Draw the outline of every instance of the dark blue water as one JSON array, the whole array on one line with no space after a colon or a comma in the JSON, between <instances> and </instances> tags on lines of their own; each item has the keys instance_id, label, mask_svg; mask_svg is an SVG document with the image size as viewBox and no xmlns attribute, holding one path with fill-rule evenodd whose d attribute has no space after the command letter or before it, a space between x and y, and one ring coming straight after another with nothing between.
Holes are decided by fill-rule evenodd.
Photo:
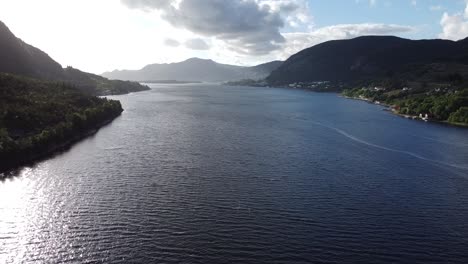
<instances>
[{"instance_id":1,"label":"dark blue water","mask_svg":"<svg viewBox=\"0 0 468 264\"><path fill-rule=\"evenodd\" d=\"M468 130L400 118L382 110L379 106L341 98L334 94L322 94L295 90L204 85L175 85L171 86L156 86L150 91L114 97L122 101L125 111L122 116L93 136L79 143L65 153L21 170L13 177L0 182L0 263L312 263L468 263Z\"/></svg>"}]
</instances>

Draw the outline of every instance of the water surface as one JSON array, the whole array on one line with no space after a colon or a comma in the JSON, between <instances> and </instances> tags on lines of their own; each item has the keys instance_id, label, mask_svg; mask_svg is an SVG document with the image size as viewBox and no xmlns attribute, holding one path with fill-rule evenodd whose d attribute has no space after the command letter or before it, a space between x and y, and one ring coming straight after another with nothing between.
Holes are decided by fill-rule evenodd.
<instances>
[{"instance_id":1,"label":"water surface","mask_svg":"<svg viewBox=\"0 0 468 264\"><path fill-rule=\"evenodd\" d=\"M125 111L121 117L64 153L16 172L12 177L0 182L0 263L80 263L89 262L124 263L385 263L468 263L468 132L464 129L403 119L386 112L379 106L341 98L334 94L322 94L295 90L223 86L198 84L194 85L154 85L151 91L114 97L122 101Z\"/></svg>"}]
</instances>

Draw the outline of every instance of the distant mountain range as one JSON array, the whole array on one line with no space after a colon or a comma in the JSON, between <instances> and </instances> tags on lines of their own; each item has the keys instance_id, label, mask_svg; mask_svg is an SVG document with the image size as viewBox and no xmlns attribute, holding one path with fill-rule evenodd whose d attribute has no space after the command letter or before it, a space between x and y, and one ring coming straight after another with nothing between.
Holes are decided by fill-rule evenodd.
<instances>
[{"instance_id":1,"label":"distant mountain range","mask_svg":"<svg viewBox=\"0 0 468 264\"><path fill-rule=\"evenodd\" d=\"M297 82L330 81L350 81L364 79L371 79L391 77L395 75L410 75L416 79L418 74L427 74L427 69L432 71L434 67L428 67L429 64L437 64L437 69L449 67L451 71L459 69L462 71L468 63L468 38L460 41L440 40L412 40L389 36L367 36L344 40L338 40L326 42L301 51L287 59L284 63L270 74L266 80L272 85L282 85ZM462 75L468 75L463 71Z\"/></svg>"},{"instance_id":2,"label":"distant mountain range","mask_svg":"<svg viewBox=\"0 0 468 264\"><path fill-rule=\"evenodd\" d=\"M274 61L251 67L236 66L232 65L218 63L212 60L201 59L197 58L192 58L181 62L166 64L154 64L148 65L140 70L117 70L110 72L103 73L102 76L110 79L114 79L136 81L158 81L165 80L188 81L219 82L246 79L263 79L282 64L282 61Z\"/></svg>"},{"instance_id":3,"label":"distant mountain range","mask_svg":"<svg viewBox=\"0 0 468 264\"><path fill-rule=\"evenodd\" d=\"M412 40L389 36L368 36L351 39L330 41L313 46L295 54L285 61L275 61L251 67L238 66L218 63L212 60L193 58L177 63L148 65L139 70L118 70L104 73L100 76L80 71L70 67L64 68L42 51L19 39L0 21L0 72L17 74L40 79L68 82L85 92L98 95L111 94L119 94L148 89L147 87L131 81L145 82L159 82L163 81L178 82L221 82L247 79L260 80L265 79L269 85L283 85L298 82L330 81L347 82L393 78L399 78L407 81L433 79L441 80L454 77L468 80L468 38L459 41L441 40Z\"/></svg>"},{"instance_id":4,"label":"distant mountain range","mask_svg":"<svg viewBox=\"0 0 468 264\"><path fill-rule=\"evenodd\" d=\"M66 82L72 84L77 88L89 94L97 95L118 94L122 94L130 92L145 90L150 88L133 82L126 82L109 80L100 76L80 71L70 67L64 68L44 52L26 43L14 35L3 22L0 21L0 72L26 76L39 79Z\"/></svg>"}]
</instances>

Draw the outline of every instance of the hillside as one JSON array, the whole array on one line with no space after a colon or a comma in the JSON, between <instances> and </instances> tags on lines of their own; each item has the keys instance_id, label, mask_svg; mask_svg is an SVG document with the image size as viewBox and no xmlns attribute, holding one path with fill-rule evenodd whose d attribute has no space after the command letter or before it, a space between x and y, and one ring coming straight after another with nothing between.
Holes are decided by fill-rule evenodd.
<instances>
[{"instance_id":1,"label":"hillside","mask_svg":"<svg viewBox=\"0 0 468 264\"><path fill-rule=\"evenodd\" d=\"M42 51L30 45L15 37L15 36L4 23L0 21L0 59L0 72L6 72L24 75L36 78L49 79L58 79L63 77L62 67L45 53Z\"/></svg>"},{"instance_id":2,"label":"hillside","mask_svg":"<svg viewBox=\"0 0 468 264\"><path fill-rule=\"evenodd\" d=\"M139 84L138 82L125 81L117 80L110 80L101 76L89 73L83 72L77 69L70 67L68 67L63 70L64 72L64 80L74 85L74 86L88 94L97 95L109 95L126 94L132 92L144 91L149 89L147 86Z\"/></svg>"},{"instance_id":3,"label":"hillside","mask_svg":"<svg viewBox=\"0 0 468 264\"><path fill-rule=\"evenodd\" d=\"M139 70L117 70L110 72L103 73L102 76L110 79L114 79L136 81L156 81L163 80L192 81L216 82L245 79L262 79L269 75L272 71L281 65L282 61L275 61L251 67L236 66L232 65L218 63L212 60L208 60L196 58L192 58L181 62L166 64L154 64L148 65Z\"/></svg>"},{"instance_id":4,"label":"hillside","mask_svg":"<svg viewBox=\"0 0 468 264\"><path fill-rule=\"evenodd\" d=\"M92 74L76 70L71 68L63 69L61 65L54 60L44 52L26 43L14 35L5 24L0 21L0 59L0 72L21 75L44 80L50 80L67 82L73 85L77 88L87 93L95 95L124 94L124 93L140 91L150 89L147 87L136 83L111 81L105 78Z\"/></svg>"},{"instance_id":5,"label":"hillside","mask_svg":"<svg viewBox=\"0 0 468 264\"><path fill-rule=\"evenodd\" d=\"M364 87L344 90L343 96L360 99L380 104L382 103L391 106L391 110L395 113L399 114L408 118L441 121L456 125L468 126L468 88L456 88L449 86L443 87L427 87L395 89Z\"/></svg>"},{"instance_id":6,"label":"hillside","mask_svg":"<svg viewBox=\"0 0 468 264\"><path fill-rule=\"evenodd\" d=\"M329 41L304 50L292 56L266 78L271 85L283 85L298 82L328 81L337 82L347 82L365 79L373 79L391 77L397 72L402 72L402 68L407 68L411 65L421 65L434 63L468 64L468 40L463 40L458 42L446 40L411 40L387 36L368 36L345 40Z\"/></svg>"},{"instance_id":7,"label":"hillside","mask_svg":"<svg viewBox=\"0 0 468 264\"><path fill-rule=\"evenodd\" d=\"M66 84L58 82L47 82L8 74L0 73L0 170L11 168L42 157L67 146L85 136L116 117L123 111L120 102L86 95Z\"/></svg>"},{"instance_id":8,"label":"hillside","mask_svg":"<svg viewBox=\"0 0 468 264\"><path fill-rule=\"evenodd\" d=\"M343 92L344 96L390 106L393 112L411 118L446 122L457 125L468 126L468 38L460 41L440 40L409 40L396 37L378 36L368 36L345 40L329 41L304 50L292 56L267 77L265 84L276 86L285 86L316 91L324 91Z\"/></svg>"}]
</instances>

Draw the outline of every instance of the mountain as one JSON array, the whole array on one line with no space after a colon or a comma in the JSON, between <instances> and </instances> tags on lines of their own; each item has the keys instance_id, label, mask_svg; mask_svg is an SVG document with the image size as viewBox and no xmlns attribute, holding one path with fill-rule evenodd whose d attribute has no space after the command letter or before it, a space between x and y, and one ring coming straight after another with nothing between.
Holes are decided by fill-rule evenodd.
<instances>
[{"instance_id":1,"label":"mountain","mask_svg":"<svg viewBox=\"0 0 468 264\"><path fill-rule=\"evenodd\" d=\"M329 41L301 51L287 59L284 63L270 74L266 80L272 85L282 85L297 82L328 81L350 81L363 79L382 78L389 77L413 66L419 68L431 63L446 64L468 64L468 39L458 41L442 40L412 40L389 36L367 36L352 39Z\"/></svg>"},{"instance_id":2,"label":"mountain","mask_svg":"<svg viewBox=\"0 0 468 264\"><path fill-rule=\"evenodd\" d=\"M273 61L257 65L252 67L248 67L248 71L256 74L259 76L265 76L261 78L260 77L246 78L243 79L262 79L269 75L272 72L282 65L283 61L275 60L277 61Z\"/></svg>"},{"instance_id":3,"label":"mountain","mask_svg":"<svg viewBox=\"0 0 468 264\"><path fill-rule=\"evenodd\" d=\"M69 67L65 69L44 52L26 43L14 35L4 23L0 21L0 72L21 75L38 79L55 81L66 82L87 93L95 95L118 94L146 90L150 88L136 83L117 81L113 81L96 75L80 71Z\"/></svg>"},{"instance_id":4,"label":"mountain","mask_svg":"<svg viewBox=\"0 0 468 264\"><path fill-rule=\"evenodd\" d=\"M15 36L4 23L0 21L0 56L2 59L0 62L0 72L13 73L43 79L57 79L62 77L63 73L61 65L56 62L52 59L44 52L30 45L15 37Z\"/></svg>"},{"instance_id":5,"label":"mountain","mask_svg":"<svg viewBox=\"0 0 468 264\"><path fill-rule=\"evenodd\" d=\"M110 80L101 76L89 73L83 72L77 69L70 67L66 67L68 68L63 69L64 73L64 80L67 82L72 84L79 89L84 92L88 94L99 95L109 95L126 94L128 93L149 90L147 86L139 84L138 82L125 81L117 80Z\"/></svg>"},{"instance_id":6,"label":"mountain","mask_svg":"<svg viewBox=\"0 0 468 264\"><path fill-rule=\"evenodd\" d=\"M102 76L111 79L115 79L135 81L151 81L166 80L189 81L197 81L214 82L247 79L262 79L269 75L272 71L281 65L282 61L275 61L251 67L236 66L232 65L218 63L212 60L201 59L197 58L192 58L181 62L166 64L154 64L148 65L139 70L117 70L110 72L103 73Z\"/></svg>"}]
</instances>

